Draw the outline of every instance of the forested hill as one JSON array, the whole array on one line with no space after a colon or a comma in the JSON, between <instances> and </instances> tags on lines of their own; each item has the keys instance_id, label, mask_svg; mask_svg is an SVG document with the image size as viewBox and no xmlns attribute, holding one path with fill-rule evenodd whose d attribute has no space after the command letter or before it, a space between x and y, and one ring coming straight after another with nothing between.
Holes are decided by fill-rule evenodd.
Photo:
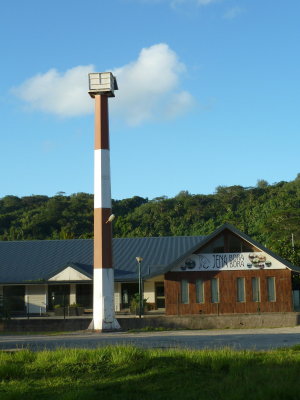
<instances>
[{"instance_id":1,"label":"forested hill","mask_svg":"<svg viewBox=\"0 0 300 400\"><path fill-rule=\"evenodd\" d=\"M292 182L281 182L270 185L265 181L259 181L256 187L247 188L240 186L218 186L214 195L193 195L183 191L173 198L161 197L150 200L136 196L132 198L120 200L113 200L113 212L116 216L113 225L113 237L173 236L178 235L197 235L208 234L225 222L229 222L250 236L287 259L299 265L300 261L300 173ZM51 197L35 195L20 198L9 195L0 199L0 240L64 239L75 238L91 238L93 234L93 195L84 193L79 193L68 196L61 193ZM294 252L292 245L292 234L294 238Z\"/></svg>"}]
</instances>

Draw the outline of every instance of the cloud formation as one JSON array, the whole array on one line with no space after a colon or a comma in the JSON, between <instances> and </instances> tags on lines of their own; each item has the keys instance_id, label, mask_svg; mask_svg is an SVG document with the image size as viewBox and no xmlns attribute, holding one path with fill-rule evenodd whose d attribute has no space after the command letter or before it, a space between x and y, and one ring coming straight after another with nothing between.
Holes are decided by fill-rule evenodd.
<instances>
[{"instance_id":1,"label":"cloud formation","mask_svg":"<svg viewBox=\"0 0 300 400\"><path fill-rule=\"evenodd\" d=\"M199 6L203 6L218 2L223 1L221 0L137 0L143 3L160 3L165 1L171 4L171 6L176 6L182 4L194 4Z\"/></svg>"},{"instance_id":2,"label":"cloud formation","mask_svg":"<svg viewBox=\"0 0 300 400\"><path fill-rule=\"evenodd\" d=\"M116 94L116 98L110 102L111 111L115 117L121 118L131 125L138 125L146 121L165 118L173 118L186 112L193 106L194 100L191 94L186 91L180 90L180 79L186 68L179 60L177 54L166 44L161 43L141 50L137 60L112 71L117 78L119 90ZM74 67L61 74L54 68L43 74L39 74L27 80L18 87L12 89L13 93L25 102L26 106L31 109L49 113L64 117L70 117L84 115L93 112L93 103L87 94L88 86L87 76L89 72L94 72L96 68L92 65Z\"/></svg>"},{"instance_id":3,"label":"cloud formation","mask_svg":"<svg viewBox=\"0 0 300 400\"><path fill-rule=\"evenodd\" d=\"M51 69L47 72L43 74L39 74L27 80L19 86L12 89L13 94L25 102L28 109L36 110L58 115L58 116L67 117L82 115L92 112L90 101L87 95L88 73L94 71L94 65L88 65L86 66L78 66L68 70L64 73L60 73L55 69Z\"/></svg>"},{"instance_id":4,"label":"cloud formation","mask_svg":"<svg viewBox=\"0 0 300 400\"><path fill-rule=\"evenodd\" d=\"M233 19L237 17L245 11L242 8L238 7L234 7L230 9L223 15L224 20L225 19Z\"/></svg>"},{"instance_id":5,"label":"cloud formation","mask_svg":"<svg viewBox=\"0 0 300 400\"><path fill-rule=\"evenodd\" d=\"M117 77L120 90L117 96L117 101L112 102L112 110L123 116L130 125L137 125L147 120L168 117L174 117L183 113L179 106L179 100L182 96L183 109L186 111L193 105L193 97L184 91L177 90L179 86L180 76L185 70L185 66L178 59L176 53L169 48L167 44L158 44L142 50L137 60L113 71L114 75ZM175 104L177 104L177 114L175 111ZM169 111L173 108L173 112Z\"/></svg>"}]
</instances>

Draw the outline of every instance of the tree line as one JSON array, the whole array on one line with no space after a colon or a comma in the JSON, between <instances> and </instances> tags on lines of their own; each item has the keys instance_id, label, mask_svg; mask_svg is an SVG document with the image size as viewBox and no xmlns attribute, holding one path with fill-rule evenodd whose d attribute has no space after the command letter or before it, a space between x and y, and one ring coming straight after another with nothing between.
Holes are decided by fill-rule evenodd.
<instances>
[{"instance_id":1,"label":"tree line","mask_svg":"<svg viewBox=\"0 0 300 400\"><path fill-rule=\"evenodd\" d=\"M214 194L207 195L197 194L191 194L187 191L181 191L177 196L170 198L163 196L151 200L137 196L131 198L112 201L113 212L116 216L113 225L113 237L177 236L182 235L206 235L212 233L217 227L226 222L230 223L278 254L297 265L300 263L300 173L295 180L288 182L283 181L269 185L266 181L260 179L255 187L245 187L238 185L217 187ZM0 240L15 240L93 238L93 195L85 193L77 193L68 196L61 192L52 197L37 195L21 197L10 195L0 198Z\"/></svg>"}]
</instances>

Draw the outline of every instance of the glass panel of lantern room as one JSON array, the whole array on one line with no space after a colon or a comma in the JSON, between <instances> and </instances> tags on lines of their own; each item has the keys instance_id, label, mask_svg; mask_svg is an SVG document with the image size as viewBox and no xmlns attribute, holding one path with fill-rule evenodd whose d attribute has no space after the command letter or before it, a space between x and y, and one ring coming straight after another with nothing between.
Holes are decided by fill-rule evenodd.
<instances>
[{"instance_id":1,"label":"glass panel of lantern room","mask_svg":"<svg viewBox=\"0 0 300 400\"><path fill-rule=\"evenodd\" d=\"M189 298L188 281L186 280L181 280L181 303L184 304L188 304L189 302Z\"/></svg>"},{"instance_id":2,"label":"glass panel of lantern room","mask_svg":"<svg viewBox=\"0 0 300 400\"><path fill-rule=\"evenodd\" d=\"M202 279L198 279L197 281L196 279L196 302L199 303L204 303L204 281Z\"/></svg>"},{"instance_id":3,"label":"glass panel of lantern room","mask_svg":"<svg viewBox=\"0 0 300 400\"><path fill-rule=\"evenodd\" d=\"M275 284L275 277L267 277L267 291L268 301L270 302L274 302L276 301Z\"/></svg>"},{"instance_id":4,"label":"glass panel of lantern room","mask_svg":"<svg viewBox=\"0 0 300 400\"><path fill-rule=\"evenodd\" d=\"M255 302L259 302L260 300L260 278L256 277L252 277L252 301Z\"/></svg>"}]
</instances>

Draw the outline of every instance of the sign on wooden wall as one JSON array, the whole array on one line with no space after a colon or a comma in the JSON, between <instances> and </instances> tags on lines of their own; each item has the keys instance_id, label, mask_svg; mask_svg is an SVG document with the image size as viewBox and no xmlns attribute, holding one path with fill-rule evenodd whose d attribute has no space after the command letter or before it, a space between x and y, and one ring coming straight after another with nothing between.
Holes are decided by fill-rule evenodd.
<instances>
[{"instance_id":1,"label":"sign on wooden wall","mask_svg":"<svg viewBox=\"0 0 300 400\"><path fill-rule=\"evenodd\" d=\"M274 258L262 252L250 253L219 253L193 254L187 258L179 265L172 270L175 271L198 271L237 270L276 269L284 269L287 267Z\"/></svg>"}]
</instances>

